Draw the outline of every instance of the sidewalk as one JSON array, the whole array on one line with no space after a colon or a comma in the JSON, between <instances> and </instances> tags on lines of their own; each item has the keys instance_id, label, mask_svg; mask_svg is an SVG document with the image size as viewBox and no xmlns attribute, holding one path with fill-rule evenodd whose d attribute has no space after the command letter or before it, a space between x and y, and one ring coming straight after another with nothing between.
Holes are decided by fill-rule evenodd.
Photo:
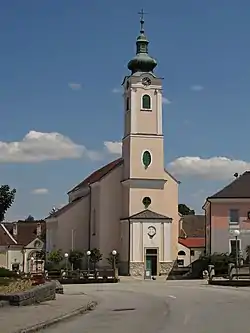
<instances>
[{"instance_id":1,"label":"sidewalk","mask_svg":"<svg viewBox=\"0 0 250 333\"><path fill-rule=\"evenodd\" d=\"M92 306L96 305L90 297L86 295L69 295L66 294L62 295L57 295L56 300L52 301L45 302L38 305L30 306L16 307L12 307L8 306L6 307L0 308L0 331L3 333L28 333L35 332L35 330L27 330L27 328L37 325L41 324L48 321L55 321L56 318L61 318L72 314L76 315L85 312L92 301Z\"/></svg>"}]
</instances>

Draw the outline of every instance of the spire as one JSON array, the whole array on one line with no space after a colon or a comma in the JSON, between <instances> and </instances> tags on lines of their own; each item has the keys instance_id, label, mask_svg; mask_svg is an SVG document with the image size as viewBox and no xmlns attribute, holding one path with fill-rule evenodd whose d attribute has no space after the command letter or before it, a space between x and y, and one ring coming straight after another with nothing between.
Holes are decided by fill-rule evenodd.
<instances>
[{"instance_id":1,"label":"spire","mask_svg":"<svg viewBox=\"0 0 250 333\"><path fill-rule=\"evenodd\" d=\"M128 69L132 71L132 75L137 72L153 72L154 68L158 65L157 64L156 60L149 56L148 53L148 46L149 42L145 34L144 27L144 16L146 13L142 10L138 13L140 16L140 34L137 38L136 45L136 55L133 59L129 61L128 65Z\"/></svg>"}]
</instances>

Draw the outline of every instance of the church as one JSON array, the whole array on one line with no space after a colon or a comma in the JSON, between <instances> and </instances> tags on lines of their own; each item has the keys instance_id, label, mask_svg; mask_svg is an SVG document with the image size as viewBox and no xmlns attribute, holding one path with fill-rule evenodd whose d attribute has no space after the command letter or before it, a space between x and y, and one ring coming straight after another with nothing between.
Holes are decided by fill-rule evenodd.
<instances>
[{"instance_id":1,"label":"church","mask_svg":"<svg viewBox=\"0 0 250 333\"><path fill-rule=\"evenodd\" d=\"M124 131L122 143L122 157L100 168L93 173L68 192L68 204L61 208L46 219L47 239L47 251L58 249L68 252L72 249L85 251L98 248L104 257L98 266L107 266L107 257L115 249L119 255L119 267L121 275L144 275L145 270L151 269L151 275L168 274L177 260L178 250L178 229L179 224L178 203L178 190L179 182L164 168L164 140L162 120L162 78L155 75L154 70L157 65L156 60L149 55L148 48L149 42L144 31L144 20L141 16L140 25L140 33L136 41L136 55L128 63L129 74L123 79L124 117Z\"/></svg>"}]
</instances>

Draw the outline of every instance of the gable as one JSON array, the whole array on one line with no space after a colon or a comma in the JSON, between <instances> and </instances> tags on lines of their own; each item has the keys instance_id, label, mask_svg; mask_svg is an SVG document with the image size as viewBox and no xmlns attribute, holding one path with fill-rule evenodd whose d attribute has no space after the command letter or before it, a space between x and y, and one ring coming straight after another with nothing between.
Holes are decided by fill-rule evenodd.
<instances>
[{"instance_id":1,"label":"gable","mask_svg":"<svg viewBox=\"0 0 250 333\"><path fill-rule=\"evenodd\" d=\"M149 219L154 220L152 219L160 220L158 219L167 220L172 220L172 218L166 216L155 212L148 209L146 209L129 217L129 219Z\"/></svg>"},{"instance_id":2,"label":"gable","mask_svg":"<svg viewBox=\"0 0 250 333\"><path fill-rule=\"evenodd\" d=\"M30 242L30 243L25 246L27 248L36 248L37 250L41 250L43 248L44 244L44 242L40 240L37 236L35 239Z\"/></svg>"}]
</instances>

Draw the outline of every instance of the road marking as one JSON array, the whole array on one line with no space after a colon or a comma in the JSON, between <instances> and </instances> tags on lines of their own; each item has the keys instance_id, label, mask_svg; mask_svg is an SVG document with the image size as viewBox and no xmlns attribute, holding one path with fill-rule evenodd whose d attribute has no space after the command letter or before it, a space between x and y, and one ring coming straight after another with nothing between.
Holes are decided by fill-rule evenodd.
<instances>
[{"instance_id":1,"label":"road marking","mask_svg":"<svg viewBox=\"0 0 250 333\"><path fill-rule=\"evenodd\" d=\"M176 296L172 295L168 295L169 298L176 299Z\"/></svg>"}]
</instances>

